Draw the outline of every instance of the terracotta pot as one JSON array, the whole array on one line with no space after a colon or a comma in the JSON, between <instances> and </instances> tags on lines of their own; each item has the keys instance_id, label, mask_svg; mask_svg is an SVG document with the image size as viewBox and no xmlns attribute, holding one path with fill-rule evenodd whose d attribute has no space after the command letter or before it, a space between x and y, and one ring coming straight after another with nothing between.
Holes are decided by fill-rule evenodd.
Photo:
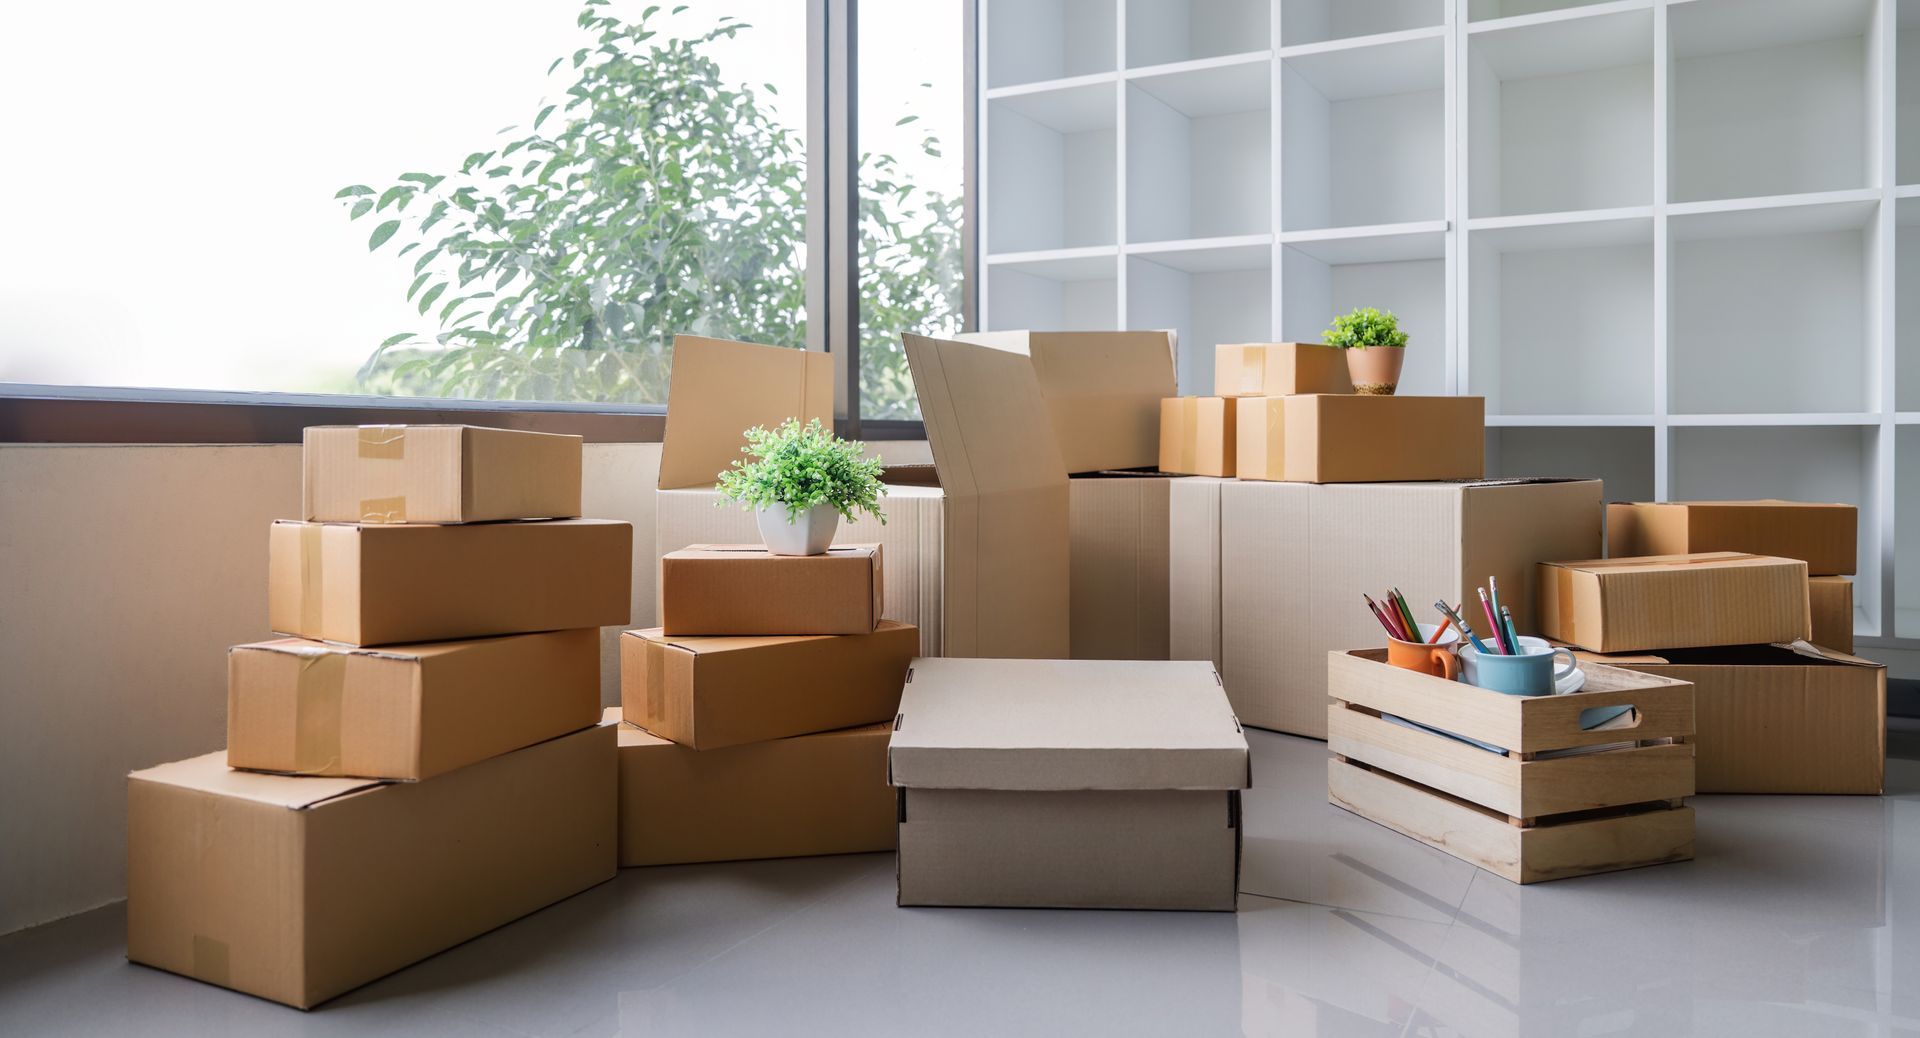
<instances>
[{"instance_id":1,"label":"terracotta pot","mask_svg":"<svg viewBox=\"0 0 1920 1038\"><path fill-rule=\"evenodd\" d=\"M1369 395L1391 395L1395 393L1405 358L1405 347L1356 347L1345 350L1348 369L1355 393Z\"/></svg>"}]
</instances>

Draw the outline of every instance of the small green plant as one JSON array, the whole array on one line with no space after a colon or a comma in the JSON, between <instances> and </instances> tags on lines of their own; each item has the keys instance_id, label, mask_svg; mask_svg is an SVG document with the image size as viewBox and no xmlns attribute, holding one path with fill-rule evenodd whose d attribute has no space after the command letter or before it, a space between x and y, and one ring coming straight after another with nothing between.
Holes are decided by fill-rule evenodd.
<instances>
[{"instance_id":1,"label":"small green plant","mask_svg":"<svg viewBox=\"0 0 1920 1038\"><path fill-rule=\"evenodd\" d=\"M730 469L719 474L720 495L753 510L783 504L790 522L796 521L801 513L819 504L830 505L849 523L857 518L856 512L867 512L884 524L886 520L877 500L886 492L879 478L883 465L881 460L863 458L861 442L843 440L823 428L819 418L802 425L795 419L789 419L774 430L756 426L744 432L748 443L741 451L757 460L736 460Z\"/></svg>"},{"instance_id":2,"label":"small green plant","mask_svg":"<svg viewBox=\"0 0 1920 1038\"><path fill-rule=\"evenodd\" d=\"M1408 334L1399 330L1396 316L1390 311L1384 312L1372 307L1362 307L1344 315L1336 316L1324 333L1325 345L1345 349L1383 347L1405 347L1409 338Z\"/></svg>"}]
</instances>

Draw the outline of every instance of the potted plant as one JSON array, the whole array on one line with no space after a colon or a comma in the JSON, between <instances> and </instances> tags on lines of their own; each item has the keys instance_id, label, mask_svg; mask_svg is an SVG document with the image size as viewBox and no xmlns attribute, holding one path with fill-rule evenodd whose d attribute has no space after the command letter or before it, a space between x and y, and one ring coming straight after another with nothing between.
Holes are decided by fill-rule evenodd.
<instances>
[{"instance_id":1,"label":"potted plant","mask_svg":"<svg viewBox=\"0 0 1920 1038\"><path fill-rule=\"evenodd\" d=\"M1403 365L1408 334L1399 330L1396 315L1370 307L1364 307L1336 317L1324 333L1326 344L1345 350L1349 374L1356 394L1391 395L1395 393Z\"/></svg>"},{"instance_id":2,"label":"potted plant","mask_svg":"<svg viewBox=\"0 0 1920 1038\"><path fill-rule=\"evenodd\" d=\"M877 501L886 491L879 478L883 462L862 457L862 443L844 440L825 430L817 418L803 425L790 418L773 431L757 426L744 432L748 444L741 450L754 460L736 460L730 469L719 474L719 489L722 497L752 509L767 549L777 555L818 555L828 551L840 517L853 522L861 510L886 523Z\"/></svg>"}]
</instances>

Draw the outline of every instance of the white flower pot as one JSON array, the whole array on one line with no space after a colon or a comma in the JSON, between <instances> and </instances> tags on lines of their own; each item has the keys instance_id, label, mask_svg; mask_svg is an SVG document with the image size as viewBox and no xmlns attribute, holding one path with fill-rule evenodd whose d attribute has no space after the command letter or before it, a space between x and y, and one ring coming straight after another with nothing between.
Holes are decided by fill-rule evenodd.
<instances>
[{"instance_id":1,"label":"white flower pot","mask_svg":"<svg viewBox=\"0 0 1920 1038\"><path fill-rule=\"evenodd\" d=\"M832 542L840 516L836 509L827 504L819 504L801 512L795 520L789 521L786 505L777 504L755 510L756 520L766 546L771 553L778 555L800 556L825 554Z\"/></svg>"}]
</instances>

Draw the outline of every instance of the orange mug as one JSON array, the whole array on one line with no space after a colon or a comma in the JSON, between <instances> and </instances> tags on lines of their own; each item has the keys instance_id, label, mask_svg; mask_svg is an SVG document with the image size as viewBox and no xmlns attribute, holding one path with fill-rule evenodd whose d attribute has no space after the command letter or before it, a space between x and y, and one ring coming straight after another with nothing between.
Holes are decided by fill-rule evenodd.
<instances>
[{"instance_id":1,"label":"orange mug","mask_svg":"<svg viewBox=\"0 0 1920 1038\"><path fill-rule=\"evenodd\" d=\"M1435 644L1417 643L1389 637L1388 662L1394 666L1450 680L1457 680L1460 665L1454 651L1459 639L1458 632L1450 628ZM1437 625L1418 624L1423 639L1432 637Z\"/></svg>"}]
</instances>

